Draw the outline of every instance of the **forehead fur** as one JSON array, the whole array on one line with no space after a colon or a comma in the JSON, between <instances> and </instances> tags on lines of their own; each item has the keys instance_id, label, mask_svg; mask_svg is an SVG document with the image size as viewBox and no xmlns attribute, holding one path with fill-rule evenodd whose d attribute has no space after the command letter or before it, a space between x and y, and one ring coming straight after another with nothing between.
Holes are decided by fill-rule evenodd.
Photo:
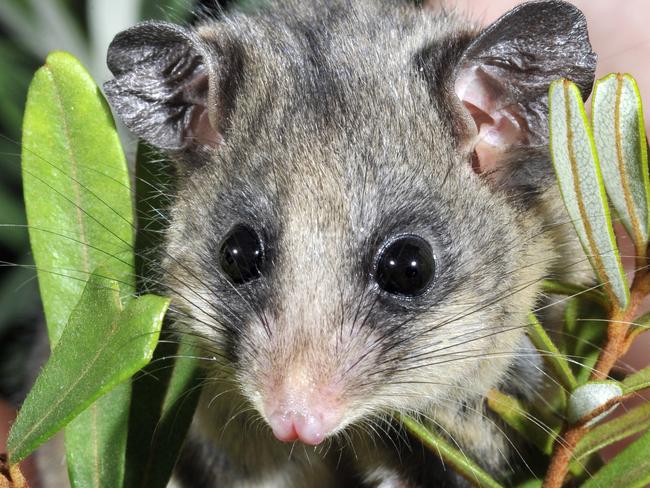
<instances>
[{"instance_id":1,"label":"forehead fur","mask_svg":"<svg viewBox=\"0 0 650 488\"><path fill-rule=\"evenodd\" d=\"M274 8L254 16L236 15L218 24L208 23L198 28L199 36L216 47L216 51L231 59L229 78L236 87L226 95L234 97L227 135L232 146L240 143L283 146L301 143L314 145L313 136L317 133L322 142L335 144L374 143L408 143L407 138L439 141L450 122L434 110L426 110L432 103L439 104L449 95L449 80L457 60L471 37L470 29L451 15L435 15L406 4L334 1L325 2L281 2ZM439 60L431 63L447 66L438 70L434 86L427 86L420 62L424 49Z\"/></svg>"}]
</instances>

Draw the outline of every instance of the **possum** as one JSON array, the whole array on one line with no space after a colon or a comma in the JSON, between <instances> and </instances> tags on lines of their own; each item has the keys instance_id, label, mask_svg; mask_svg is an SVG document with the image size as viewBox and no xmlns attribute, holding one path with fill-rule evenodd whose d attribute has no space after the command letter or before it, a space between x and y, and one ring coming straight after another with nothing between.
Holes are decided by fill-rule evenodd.
<instances>
[{"instance_id":1,"label":"possum","mask_svg":"<svg viewBox=\"0 0 650 488\"><path fill-rule=\"evenodd\" d=\"M424 8L407 1L369 0L270 0L253 12L235 12L188 27L165 22L143 22L115 36L106 58L114 77L103 87L116 114L133 133L168 156L176 164L177 186L160 266L167 293L173 299L178 337L193 336L215 359L206 368L208 380L171 484L186 487L307 487L374 486L384 487L467 486L468 482L405 433L393 413L412 415L453 442L495 477L507 481L518 450L510 434L485 408L486 393L496 388L524 399L535 397L544 384L543 365L525 334L528 312L544 302L539 285L546 276L562 277L581 253L560 200L548 151L548 86L561 76L575 82L586 99L592 87L596 62L583 14L571 4L557 0L521 4L484 29L445 8Z\"/></svg>"}]
</instances>

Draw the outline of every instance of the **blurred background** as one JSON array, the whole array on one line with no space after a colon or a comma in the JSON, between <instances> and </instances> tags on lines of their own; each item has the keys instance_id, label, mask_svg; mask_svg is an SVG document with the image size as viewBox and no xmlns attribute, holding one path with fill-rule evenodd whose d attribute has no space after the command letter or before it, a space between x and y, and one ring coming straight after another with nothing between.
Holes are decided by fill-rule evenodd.
<instances>
[{"instance_id":1,"label":"blurred background","mask_svg":"<svg viewBox=\"0 0 650 488\"><path fill-rule=\"evenodd\" d=\"M34 370L28 367L30 346L38 339L37 329L44 326L38 295L38 290L29 250L21 192L19 159L21 122L27 89L33 73L42 64L47 53L53 50L66 50L78 57L100 84L110 78L105 63L106 48L115 34L142 19L162 19L180 22L192 22L194 18L189 12L206 9L217 13L236 1L202 0L0 0L0 398L6 401L4 405L17 406ZM650 70L647 65L650 58L650 2L646 0L573 0L587 15L594 48L599 54L599 76L614 71L631 72L639 82L642 95L646 96L646 120L650 120ZM514 0L446 0L446 6L456 6L478 22L489 23L520 1ZM637 368L650 362L650 334L646 334L626 359L627 363ZM2 435L8 424L2 413L3 405L0 401L0 452ZM135 141L124 134L126 153L134 152ZM238 0L239 4L261 0ZM432 5L440 4L440 0L429 0Z\"/></svg>"}]
</instances>

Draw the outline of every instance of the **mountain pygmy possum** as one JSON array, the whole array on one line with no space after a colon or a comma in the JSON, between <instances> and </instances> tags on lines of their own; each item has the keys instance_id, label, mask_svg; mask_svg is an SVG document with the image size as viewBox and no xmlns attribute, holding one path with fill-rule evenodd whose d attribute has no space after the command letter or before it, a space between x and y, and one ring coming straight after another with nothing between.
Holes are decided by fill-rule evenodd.
<instances>
[{"instance_id":1,"label":"mountain pygmy possum","mask_svg":"<svg viewBox=\"0 0 650 488\"><path fill-rule=\"evenodd\" d=\"M168 294L173 300L179 337L198 336L205 351L218 351L205 370L209 378L171 485L189 487L455 487L469 484L392 420L394 411L414 415L452 441L490 473L503 480L518 462L517 448L506 427L484 407L487 391L496 388L526 400L538 395L544 384L543 363L524 334L528 311L549 302L539 291L543 277L562 278L582 256L560 198L548 152L548 86L560 76L576 82L586 99L592 87L596 62L583 14L571 4L557 0L521 4L486 28L479 28L452 11L421 8L405 0L276 0L251 13L235 12L188 27L165 22L143 22L115 36L107 55L113 77L104 87L115 113L131 131L174 161L178 181L159 269Z\"/></svg>"}]
</instances>

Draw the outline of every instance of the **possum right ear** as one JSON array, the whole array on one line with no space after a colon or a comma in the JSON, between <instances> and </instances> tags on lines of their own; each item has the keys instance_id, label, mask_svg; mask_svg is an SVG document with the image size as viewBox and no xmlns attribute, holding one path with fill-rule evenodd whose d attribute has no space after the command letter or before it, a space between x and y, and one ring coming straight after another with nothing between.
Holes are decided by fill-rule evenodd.
<instances>
[{"instance_id":1,"label":"possum right ear","mask_svg":"<svg viewBox=\"0 0 650 488\"><path fill-rule=\"evenodd\" d=\"M213 146L221 143L223 128L220 121L226 118L219 114L216 92L217 79L214 53L206 42L187 29L170 23L162 22L145 22L116 35L108 50L107 63L115 78L104 84L106 95L113 108L128 128L138 136L154 146L168 150L181 150L192 144Z\"/></svg>"},{"instance_id":2,"label":"possum right ear","mask_svg":"<svg viewBox=\"0 0 650 488\"><path fill-rule=\"evenodd\" d=\"M544 0L524 3L511 10L480 33L466 49L455 73L455 92L465 109L466 142L475 149L477 172L489 174L501 169L505 153L512 147L531 148L547 145L548 141L548 91L550 83L559 78L566 78L576 82L586 100L593 82L597 58L590 45L585 16L574 6L561 0Z\"/></svg>"}]
</instances>

